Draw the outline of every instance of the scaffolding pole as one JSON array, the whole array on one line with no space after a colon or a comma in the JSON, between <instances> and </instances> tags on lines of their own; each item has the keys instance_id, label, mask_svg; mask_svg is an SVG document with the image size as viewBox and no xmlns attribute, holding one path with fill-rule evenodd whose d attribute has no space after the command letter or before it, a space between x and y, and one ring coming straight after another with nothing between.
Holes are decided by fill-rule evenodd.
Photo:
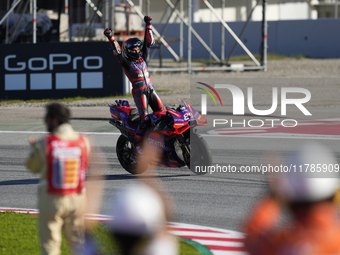
<instances>
[{"instance_id":1,"label":"scaffolding pole","mask_svg":"<svg viewBox=\"0 0 340 255\"><path fill-rule=\"evenodd\" d=\"M213 39L213 29L212 18L212 14L210 13L209 31L209 46L211 50L212 48L213 42L212 37ZM209 65L213 64L212 63L211 59L211 55L209 55ZM213 0L211 0L212 2L213 5Z\"/></svg>"},{"instance_id":2,"label":"scaffolding pole","mask_svg":"<svg viewBox=\"0 0 340 255\"><path fill-rule=\"evenodd\" d=\"M88 27L87 26L86 30L83 35L83 41L85 41L85 38L87 34L88 34L90 30L91 32L91 26L94 20L96 14L100 17L102 17L102 13L97 9L101 8L102 1L101 0L97 0L97 4L95 6L90 0L87 0L87 1L92 3L92 5L89 5L93 8L94 12L92 14L92 18L91 16L90 21ZM87 21L85 24L85 28L86 26ZM88 37L91 38L91 35Z\"/></svg>"},{"instance_id":3,"label":"scaffolding pole","mask_svg":"<svg viewBox=\"0 0 340 255\"><path fill-rule=\"evenodd\" d=\"M99 7L99 3L103 1L98 2L100 1L97 2L97 5L96 5L90 0L86 0L86 1L98 16L101 17L103 16L101 12L97 7L98 5Z\"/></svg>"},{"instance_id":4,"label":"scaffolding pole","mask_svg":"<svg viewBox=\"0 0 340 255\"><path fill-rule=\"evenodd\" d=\"M73 26L73 0L69 0L69 13L68 17L69 21L69 41L72 42Z\"/></svg>"},{"instance_id":5,"label":"scaffolding pole","mask_svg":"<svg viewBox=\"0 0 340 255\"><path fill-rule=\"evenodd\" d=\"M163 37L165 32L169 24L171 18L174 12L174 9L172 9L170 15L168 15L168 18L163 28L162 29L161 34L160 32L160 37L164 38ZM157 51L153 51L150 57L150 61L153 58L156 52ZM180 1L177 1L175 7L176 9L176 7L179 2ZM161 45L159 48L160 51L159 52L161 55ZM158 27L159 27L158 25L157 29L158 31Z\"/></svg>"},{"instance_id":6,"label":"scaffolding pole","mask_svg":"<svg viewBox=\"0 0 340 255\"><path fill-rule=\"evenodd\" d=\"M150 0L146 0L146 15L149 16L150 16Z\"/></svg>"},{"instance_id":7,"label":"scaffolding pole","mask_svg":"<svg viewBox=\"0 0 340 255\"><path fill-rule=\"evenodd\" d=\"M12 6L1 20L0 22L0 26L3 22L8 16L15 8L21 1L22 0L18 0L12 4Z\"/></svg>"},{"instance_id":8,"label":"scaffolding pole","mask_svg":"<svg viewBox=\"0 0 340 255\"><path fill-rule=\"evenodd\" d=\"M37 0L33 0L33 44L36 44L37 32L36 20L37 8Z\"/></svg>"},{"instance_id":9,"label":"scaffolding pole","mask_svg":"<svg viewBox=\"0 0 340 255\"><path fill-rule=\"evenodd\" d=\"M27 9L28 5L30 2L30 0L27 0L25 5L22 11L22 13L18 21L12 34L11 33L10 41L9 39L8 44L11 44L14 37L20 25L22 19ZM21 8L21 4L20 3L19 9Z\"/></svg>"},{"instance_id":10,"label":"scaffolding pole","mask_svg":"<svg viewBox=\"0 0 340 255\"><path fill-rule=\"evenodd\" d=\"M191 60L192 46L191 36L192 18L192 0L188 0L188 56L187 71L190 75L192 70L191 64Z\"/></svg>"},{"instance_id":11,"label":"scaffolding pole","mask_svg":"<svg viewBox=\"0 0 340 255\"><path fill-rule=\"evenodd\" d=\"M153 31L158 38L160 38L160 40L162 43L167 49L174 57L177 62L181 61L180 60L179 56L176 53L165 40L163 37L161 37L157 30L154 28L152 28ZM128 3L140 17L142 20L144 17L143 15L140 11L134 4L131 0L126 0Z\"/></svg>"},{"instance_id":12,"label":"scaffolding pole","mask_svg":"<svg viewBox=\"0 0 340 255\"><path fill-rule=\"evenodd\" d=\"M175 9L172 9L170 15L168 15L168 18L166 23L161 32L161 36L163 37L166 29L167 29L168 26L171 18L175 10ZM175 7L176 8L177 8L177 6L180 1L177 1Z\"/></svg>"},{"instance_id":13,"label":"scaffolding pole","mask_svg":"<svg viewBox=\"0 0 340 255\"><path fill-rule=\"evenodd\" d=\"M232 36L239 44L249 56L257 66L261 66L257 59L254 56L247 48L237 36L232 30L226 23L218 14L210 4L207 0L202 0L205 4L211 11L215 16L223 25L228 31Z\"/></svg>"},{"instance_id":14,"label":"scaffolding pole","mask_svg":"<svg viewBox=\"0 0 340 255\"><path fill-rule=\"evenodd\" d=\"M183 22L181 19L180 24L180 32L179 30L180 36L180 44L179 48L180 54L180 59L183 59L183 41L184 43L183 36ZM183 16L183 1L180 1L180 12Z\"/></svg>"},{"instance_id":15,"label":"scaffolding pole","mask_svg":"<svg viewBox=\"0 0 340 255\"><path fill-rule=\"evenodd\" d=\"M165 0L168 4L175 12L176 15L183 21L186 26L188 26L190 33L191 31L190 35L191 37L191 33L195 36L204 47L217 62L219 63L221 62L220 60L214 53L210 48L199 35L192 27L190 24L190 27L187 21L186 21L182 15L175 7L171 2L170 0ZM189 12L189 8L188 6L188 10ZM189 18L189 14L188 12L188 16ZM192 18L192 14L190 14L191 16ZM180 1L182 0L178 0ZM188 4L189 6L189 3Z\"/></svg>"},{"instance_id":16,"label":"scaffolding pole","mask_svg":"<svg viewBox=\"0 0 340 255\"><path fill-rule=\"evenodd\" d=\"M225 30L222 24L221 25L221 62L224 62L225 58ZM221 17L223 21L224 19L224 12L225 4L225 0L222 0L221 3Z\"/></svg>"},{"instance_id":17,"label":"scaffolding pole","mask_svg":"<svg viewBox=\"0 0 340 255\"><path fill-rule=\"evenodd\" d=\"M268 27L266 14L267 0L262 0L263 5L263 9L262 30L262 48L261 61L263 68L264 66L264 71L267 71L267 31Z\"/></svg>"},{"instance_id":18,"label":"scaffolding pole","mask_svg":"<svg viewBox=\"0 0 340 255\"><path fill-rule=\"evenodd\" d=\"M245 24L242 29L241 33L239 34L239 38L241 38L247 27L249 23L253 13L258 4L260 0L257 0L256 4L252 9L247 18L247 20ZM236 41L226 61L226 63L228 63L236 48L238 44Z\"/></svg>"},{"instance_id":19,"label":"scaffolding pole","mask_svg":"<svg viewBox=\"0 0 340 255\"><path fill-rule=\"evenodd\" d=\"M105 28L108 28L109 26L109 0L105 0Z\"/></svg>"},{"instance_id":20,"label":"scaffolding pole","mask_svg":"<svg viewBox=\"0 0 340 255\"><path fill-rule=\"evenodd\" d=\"M9 26L8 28L9 19L6 20L7 28L6 26L6 31L7 37L6 42L7 44L11 44L13 38L19 26L21 21L24 14L24 11L23 11L20 17L18 22L16 24L14 31L11 35L11 37L8 41L8 32ZM18 13L21 8L23 3L23 1L21 1L17 9ZM29 0L26 2L28 3L31 1Z\"/></svg>"},{"instance_id":21,"label":"scaffolding pole","mask_svg":"<svg viewBox=\"0 0 340 255\"><path fill-rule=\"evenodd\" d=\"M65 0L65 5L64 10L65 14L68 14L68 10L69 6L68 7L69 3L68 5L68 0Z\"/></svg>"},{"instance_id":22,"label":"scaffolding pole","mask_svg":"<svg viewBox=\"0 0 340 255\"><path fill-rule=\"evenodd\" d=\"M334 15L336 20L338 17L338 0L335 0L335 14Z\"/></svg>"},{"instance_id":23,"label":"scaffolding pole","mask_svg":"<svg viewBox=\"0 0 340 255\"><path fill-rule=\"evenodd\" d=\"M7 19L6 22L6 31L5 40L5 44L9 43L8 42L8 37L9 23L9 19ZM7 0L7 9L9 9L10 4L10 0Z\"/></svg>"},{"instance_id":24,"label":"scaffolding pole","mask_svg":"<svg viewBox=\"0 0 340 255\"><path fill-rule=\"evenodd\" d=\"M164 11L160 20L157 25L156 30L159 30L160 27L162 22L163 22L164 17L165 17L169 7L168 5L167 7Z\"/></svg>"}]
</instances>

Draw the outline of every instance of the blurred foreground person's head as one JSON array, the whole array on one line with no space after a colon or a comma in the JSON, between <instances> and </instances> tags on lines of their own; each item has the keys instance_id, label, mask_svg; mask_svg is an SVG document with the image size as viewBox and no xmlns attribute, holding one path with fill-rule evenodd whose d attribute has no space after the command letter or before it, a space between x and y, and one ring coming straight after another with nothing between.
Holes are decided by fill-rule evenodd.
<instances>
[{"instance_id":1,"label":"blurred foreground person's head","mask_svg":"<svg viewBox=\"0 0 340 255\"><path fill-rule=\"evenodd\" d=\"M244 229L246 236L244 244L248 253L252 255L299 254L311 254L315 255L328 254L340 254L340 222L338 216L338 210L333 200L339 186L339 166L334 155L331 150L319 144L309 143L304 145L290 156L284 161L280 161L280 165L275 166L285 166L279 171L269 174L271 195L263 198L255 205L245 222ZM281 210L282 205L286 206L293 217L286 217L285 210ZM279 222L285 218L286 222Z\"/></svg>"},{"instance_id":2,"label":"blurred foreground person's head","mask_svg":"<svg viewBox=\"0 0 340 255\"><path fill-rule=\"evenodd\" d=\"M158 240L157 245L160 245L163 241L164 248L163 246L164 252L161 254L173 254L165 252L168 248L172 249L176 249L176 243L166 238L162 238L167 236L166 232L166 215L164 202L162 198L157 192L147 185L140 183L136 183L136 184L128 186L119 192L113 202L113 209L112 214L114 219L111 226L111 232L115 240L119 244L122 255L141 254L156 254L151 251L156 247L151 247L156 243L153 241Z\"/></svg>"},{"instance_id":3,"label":"blurred foreground person's head","mask_svg":"<svg viewBox=\"0 0 340 255\"><path fill-rule=\"evenodd\" d=\"M283 164L285 166L290 168L290 171L274 173L270 174L270 187L275 197L282 201L287 203L292 210L303 207L307 208L310 205L324 201L332 201L339 186L339 169L336 171L337 164L336 159L333 153L329 148L317 143L307 143L294 152Z\"/></svg>"},{"instance_id":4,"label":"blurred foreground person's head","mask_svg":"<svg viewBox=\"0 0 340 255\"><path fill-rule=\"evenodd\" d=\"M151 188L143 184L136 184L130 185L118 192L113 204L113 212L114 220L112 224L112 229L114 233L127 235L144 236L151 236L164 227L166 219L165 218L164 204L160 196Z\"/></svg>"},{"instance_id":5,"label":"blurred foreground person's head","mask_svg":"<svg viewBox=\"0 0 340 255\"><path fill-rule=\"evenodd\" d=\"M137 175L138 180L133 184L127 186L118 192L112 204L112 212L113 220L110 230L114 239L115 243L119 245L121 255L137 255L141 254L146 255L178 255L178 240L167 232L167 221L172 217L173 209L172 199L163 188L160 180L156 180L157 176L154 170L154 164L157 160L162 150L154 145L144 142L142 150L148 153L139 156L137 168L137 174L140 169L148 168L148 173L153 176L150 178L144 178L140 175Z\"/></svg>"}]
</instances>

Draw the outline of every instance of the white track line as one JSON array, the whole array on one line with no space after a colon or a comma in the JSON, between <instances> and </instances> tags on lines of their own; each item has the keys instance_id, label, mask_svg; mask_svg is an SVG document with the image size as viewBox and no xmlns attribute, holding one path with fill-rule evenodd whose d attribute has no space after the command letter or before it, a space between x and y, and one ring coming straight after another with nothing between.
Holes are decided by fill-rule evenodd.
<instances>
[{"instance_id":1,"label":"white track line","mask_svg":"<svg viewBox=\"0 0 340 255\"><path fill-rule=\"evenodd\" d=\"M44 131L16 131L4 130L0 130L0 133L9 134L13 133L14 134L26 133L31 134L29 133L36 134L46 134L50 132ZM91 135L119 135L122 133L106 132L78 132L76 133Z\"/></svg>"},{"instance_id":2,"label":"white track line","mask_svg":"<svg viewBox=\"0 0 340 255\"><path fill-rule=\"evenodd\" d=\"M247 135L216 135L200 134L204 137L209 137L228 138L262 138L289 139L306 139L325 140L340 140L340 136L336 135L332 136L332 135L287 135L255 135L251 134Z\"/></svg>"},{"instance_id":3,"label":"white track line","mask_svg":"<svg viewBox=\"0 0 340 255\"><path fill-rule=\"evenodd\" d=\"M334 135L336 136L329 135L325 136L325 135L275 135L256 135L252 134L246 135L220 135L200 134L204 137L216 137L229 139L230 138L260 138L291 139L305 139L326 140L340 140L340 136ZM16 131L4 130L0 130L0 133L7 134L46 134L49 132L45 131ZM88 135L119 135L122 133L108 132L76 132L78 133Z\"/></svg>"}]
</instances>

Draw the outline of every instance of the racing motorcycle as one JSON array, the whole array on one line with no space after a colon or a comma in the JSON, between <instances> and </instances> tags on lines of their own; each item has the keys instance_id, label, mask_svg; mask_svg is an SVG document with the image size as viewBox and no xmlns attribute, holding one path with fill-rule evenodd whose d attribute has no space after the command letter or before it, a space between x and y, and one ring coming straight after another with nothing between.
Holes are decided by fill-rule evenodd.
<instances>
[{"instance_id":1,"label":"racing motorcycle","mask_svg":"<svg viewBox=\"0 0 340 255\"><path fill-rule=\"evenodd\" d=\"M144 137L147 143L156 145L161 152L160 158L155 164L161 166L177 168L187 166L193 172L197 174L206 174L199 171L195 172L195 166L208 166L212 164L212 156L207 144L203 137L196 133L195 127L208 124L207 119L185 102L175 109L168 106L162 114L156 113L151 113L148 115L151 121L151 127L148 133ZM111 116L109 123L118 129L121 133L116 145L116 153L120 163L123 168L130 173L136 174L136 164L138 164L138 153L135 147L135 132L141 120L137 108L130 107L129 102L125 100L115 100L116 104L109 104ZM144 169L139 169L138 174L143 172L147 169L147 165ZM159 140L161 134L164 139Z\"/></svg>"}]
</instances>

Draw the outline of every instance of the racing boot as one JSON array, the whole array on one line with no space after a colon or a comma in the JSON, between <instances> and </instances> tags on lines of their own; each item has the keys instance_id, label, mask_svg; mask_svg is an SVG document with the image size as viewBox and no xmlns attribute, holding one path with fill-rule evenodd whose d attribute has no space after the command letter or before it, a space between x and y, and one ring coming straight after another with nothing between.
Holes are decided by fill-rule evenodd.
<instances>
[{"instance_id":1,"label":"racing boot","mask_svg":"<svg viewBox=\"0 0 340 255\"><path fill-rule=\"evenodd\" d=\"M144 136L148 128L150 127L151 123L149 116L144 116L144 117L138 126L135 135L135 143L134 143L136 151L141 155L143 154L142 149L143 142Z\"/></svg>"}]
</instances>

